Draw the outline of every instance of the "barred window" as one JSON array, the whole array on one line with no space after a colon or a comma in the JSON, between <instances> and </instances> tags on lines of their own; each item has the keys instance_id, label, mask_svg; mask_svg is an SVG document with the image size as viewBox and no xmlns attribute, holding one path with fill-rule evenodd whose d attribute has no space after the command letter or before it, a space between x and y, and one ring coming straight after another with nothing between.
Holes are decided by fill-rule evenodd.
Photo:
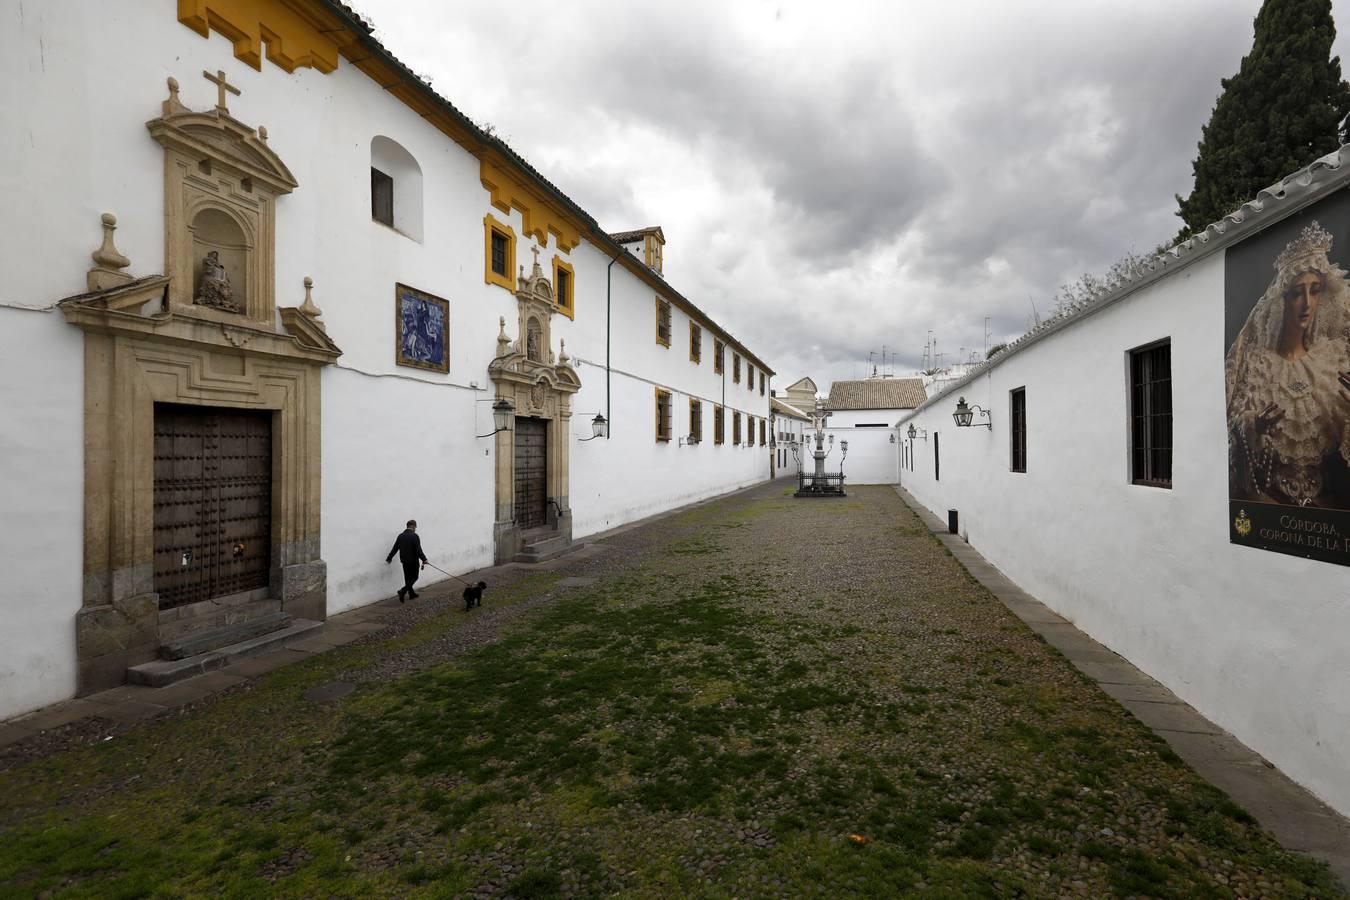
<instances>
[{"instance_id":1,"label":"barred window","mask_svg":"<svg viewBox=\"0 0 1350 900\"><path fill-rule=\"evenodd\" d=\"M689 436L691 441L695 443L701 442L702 438L702 424L701 401L690 397L689 403L690 421L690 429Z\"/></svg>"},{"instance_id":2,"label":"barred window","mask_svg":"<svg viewBox=\"0 0 1350 900\"><path fill-rule=\"evenodd\" d=\"M1026 434L1026 407L1025 388L1019 388L1010 392L1011 419L1010 439L1011 443L1010 452L1010 465L1011 471L1025 473L1027 469Z\"/></svg>"},{"instance_id":3,"label":"barred window","mask_svg":"<svg viewBox=\"0 0 1350 900\"><path fill-rule=\"evenodd\" d=\"M733 412L733 445L739 445L742 440L742 433L741 412Z\"/></svg>"},{"instance_id":4,"label":"barred window","mask_svg":"<svg viewBox=\"0 0 1350 900\"><path fill-rule=\"evenodd\" d=\"M733 382L739 384L741 380L741 359L738 354L733 353Z\"/></svg>"},{"instance_id":5,"label":"barred window","mask_svg":"<svg viewBox=\"0 0 1350 900\"><path fill-rule=\"evenodd\" d=\"M1131 388L1131 409L1132 483L1170 488L1172 481L1172 401L1169 340L1130 352Z\"/></svg>"},{"instance_id":6,"label":"barred window","mask_svg":"<svg viewBox=\"0 0 1350 900\"><path fill-rule=\"evenodd\" d=\"M656 441L669 442L671 435L671 393L658 388L655 393L656 407Z\"/></svg>"},{"instance_id":7,"label":"barred window","mask_svg":"<svg viewBox=\"0 0 1350 900\"><path fill-rule=\"evenodd\" d=\"M714 436L715 444L720 445L724 443L725 439L725 412L723 407L719 406L714 406Z\"/></svg>"},{"instance_id":8,"label":"barred window","mask_svg":"<svg viewBox=\"0 0 1350 900\"><path fill-rule=\"evenodd\" d=\"M669 348L671 340L671 308L669 303L657 296L656 301L656 342Z\"/></svg>"},{"instance_id":9,"label":"barred window","mask_svg":"<svg viewBox=\"0 0 1350 900\"><path fill-rule=\"evenodd\" d=\"M714 365L714 370L716 374L722 374L724 370L725 344L720 340L715 340Z\"/></svg>"},{"instance_id":10,"label":"barred window","mask_svg":"<svg viewBox=\"0 0 1350 900\"><path fill-rule=\"evenodd\" d=\"M697 364L701 362L701 327L692 321L690 323L690 360Z\"/></svg>"},{"instance_id":11,"label":"barred window","mask_svg":"<svg viewBox=\"0 0 1350 900\"><path fill-rule=\"evenodd\" d=\"M767 443L766 438L766 424L765 420L760 420L759 425L759 442L761 446L765 445Z\"/></svg>"}]
</instances>

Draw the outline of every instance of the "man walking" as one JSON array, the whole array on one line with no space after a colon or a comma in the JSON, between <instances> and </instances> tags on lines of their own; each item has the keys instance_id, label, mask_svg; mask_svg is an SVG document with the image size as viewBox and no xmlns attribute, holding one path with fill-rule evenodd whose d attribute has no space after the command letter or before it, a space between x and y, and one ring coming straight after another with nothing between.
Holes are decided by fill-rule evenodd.
<instances>
[{"instance_id":1,"label":"man walking","mask_svg":"<svg viewBox=\"0 0 1350 900\"><path fill-rule=\"evenodd\" d=\"M405 602L405 597L415 599L419 596L412 588L419 575L419 560L423 569L428 561L422 550L420 539L416 533L417 524L415 520L409 520L406 525L406 530L397 537L386 560L387 564L391 562L395 552L399 555L404 574L405 586L399 589L398 594L401 603Z\"/></svg>"}]
</instances>

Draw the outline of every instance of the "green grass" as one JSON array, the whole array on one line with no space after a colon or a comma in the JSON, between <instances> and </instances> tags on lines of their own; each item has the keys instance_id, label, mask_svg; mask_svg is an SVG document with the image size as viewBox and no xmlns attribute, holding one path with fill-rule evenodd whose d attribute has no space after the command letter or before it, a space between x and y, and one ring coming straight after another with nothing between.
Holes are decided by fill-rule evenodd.
<instances>
[{"instance_id":1,"label":"green grass","mask_svg":"<svg viewBox=\"0 0 1350 900\"><path fill-rule=\"evenodd\" d=\"M771 586L796 565L785 548L758 544L759 523L785 505L776 499L714 503L675 518L670 539L619 574L539 607L494 643L388 682L366 684L336 704L310 705L301 696L309 687L376 665L389 653L424 652L466 618L449 611L396 638L328 653L278 672L187 717L153 723L112 741L0 773L0 895L96 897L213 896L457 896L494 881L499 891L519 898L618 893L638 897L755 894L893 896L927 885L939 897L1041 894L1047 887L1008 861L1021 854L1056 879L1087 876L1096 895L1226 896L1212 863L1220 858L1267 878L1286 896L1335 896L1326 868L1280 850L1243 811L1195 776L1116 705L1077 678L1028 631L1006 631L1000 608L969 586L933 543L871 527L878 552L903 541L933 567L931 591L905 605L897 626L846 605L828 608ZM552 586L554 575L495 592L489 604L515 604ZM1152 828L1172 842L1165 858L1134 847L1130 834ZM881 579L859 596L889 589Z\"/></svg>"}]
</instances>

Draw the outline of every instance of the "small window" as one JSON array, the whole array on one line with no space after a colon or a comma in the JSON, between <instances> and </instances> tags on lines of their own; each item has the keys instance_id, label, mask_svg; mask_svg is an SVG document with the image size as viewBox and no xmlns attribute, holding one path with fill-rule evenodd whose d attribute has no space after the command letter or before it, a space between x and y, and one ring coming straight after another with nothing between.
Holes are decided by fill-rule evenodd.
<instances>
[{"instance_id":1,"label":"small window","mask_svg":"<svg viewBox=\"0 0 1350 900\"><path fill-rule=\"evenodd\" d=\"M1026 408L1025 387L1010 391L1010 471L1025 473L1027 469L1026 438Z\"/></svg>"},{"instance_id":2,"label":"small window","mask_svg":"<svg viewBox=\"0 0 1350 900\"><path fill-rule=\"evenodd\" d=\"M742 441L742 424L740 412L733 412L733 445L740 445Z\"/></svg>"},{"instance_id":3,"label":"small window","mask_svg":"<svg viewBox=\"0 0 1350 900\"><path fill-rule=\"evenodd\" d=\"M1131 407L1132 482L1137 484L1171 488L1172 480L1172 397L1170 371L1170 341L1130 351L1131 389Z\"/></svg>"},{"instance_id":4,"label":"small window","mask_svg":"<svg viewBox=\"0 0 1350 900\"><path fill-rule=\"evenodd\" d=\"M484 217L485 235L485 281L514 291L516 286L513 281L512 274L515 268L515 234L512 228L489 215Z\"/></svg>"},{"instance_id":5,"label":"small window","mask_svg":"<svg viewBox=\"0 0 1350 900\"><path fill-rule=\"evenodd\" d=\"M716 374L722 374L724 370L725 344L720 340L715 339L714 350L714 370Z\"/></svg>"},{"instance_id":6,"label":"small window","mask_svg":"<svg viewBox=\"0 0 1350 900\"><path fill-rule=\"evenodd\" d=\"M671 341L671 310L669 302L657 297L656 302L656 342L668 348Z\"/></svg>"},{"instance_id":7,"label":"small window","mask_svg":"<svg viewBox=\"0 0 1350 900\"><path fill-rule=\"evenodd\" d=\"M560 312L570 318L574 318L575 312L574 283L574 275L572 266L555 256L553 260L554 288L555 304Z\"/></svg>"},{"instance_id":8,"label":"small window","mask_svg":"<svg viewBox=\"0 0 1350 900\"><path fill-rule=\"evenodd\" d=\"M371 178L372 218L376 221L390 227L394 226L393 205L394 201L393 180L391 176L372 167Z\"/></svg>"},{"instance_id":9,"label":"small window","mask_svg":"<svg viewBox=\"0 0 1350 900\"><path fill-rule=\"evenodd\" d=\"M932 436L933 440L934 462L934 473L935 481L940 481L940 452L939 433L934 431Z\"/></svg>"},{"instance_id":10,"label":"small window","mask_svg":"<svg viewBox=\"0 0 1350 900\"><path fill-rule=\"evenodd\" d=\"M738 354L733 353L733 382L737 384L741 383L741 360Z\"/></svg>"},{"instance_id":11,"label":"small window","mask_svg":"<svg viewBox=\"0 0 1350 900\"><path fill-rule=\"evenodd\" d=\"M409 151L391 138L377 134L371 139L370 152L372 220L392 228L406 237L418 242L422 241L423 207L422 186L423 180L420 165Z\"/></svg>"},{"instance_id":12,"label":"small window","mask_svg":"<svg viewBox=\"0 0 1350 900\"><path fill-rule=\"evenodd\" d=\"M761 396L765 395L766 389L765 379L765 375L762 370L759 374L759 392Z\"/></svg>"},{"instance_id":13,"label":"small window","mask_svg":"<svg viewBox=\"0 0 1350 900\"><path fill-rule=\"evenodd\" d=\"M692 321L690 323L690 360L696 364L701 363L701 327Z\"/></svg>"},{"instance_id":14,"label":"small window","mask_svg":"<svg viewBox=\"0 0 1350 900\"><path fill-rule=\"evenodd\" d=\"M723 407L719 406L714 406L714 440L715 444L720 445L724 443L725 439L725 412Z\"/></svg>"},{"instance_id":15,"label":"small window","mask_svg":"<svg viewBox=\"0 0 1350 900\"><path fill-rule=\"evenodd\" d=\"M761 446L766 445L766 424L765 420L760 420L759 425L759 442Z\"/></svg>"},{"instance_id":16,"label":"small window","mask_svg":"<svg viewBox=\"0 0 1350 900\"><path fill-rule=\"evenodd\" d=\"M747 361L747 389L751 392L753 392L755 388L755 370Z\"/></svg>"},{"instance_id":17,"label":"small window","mask_svg":"<svg viewBox=\"0 0 1350 900\"><path fill-rule=\"evenodd\" d=\"M658 388L655 392L656 408L656 440L660 442L668 442L671 437L671 393Z\"/></svg>"},{"instance_id":18,"label":"small window","mask_svg":"<svg viewBox=\"0 0 1350 900\"><path fill-rule=\"evenodd\" d=\"M689 403L690 425L689 437L691 442L698 443L702 441L702 424L701 401L690 397Z\"/></svg>"}]
</instances>

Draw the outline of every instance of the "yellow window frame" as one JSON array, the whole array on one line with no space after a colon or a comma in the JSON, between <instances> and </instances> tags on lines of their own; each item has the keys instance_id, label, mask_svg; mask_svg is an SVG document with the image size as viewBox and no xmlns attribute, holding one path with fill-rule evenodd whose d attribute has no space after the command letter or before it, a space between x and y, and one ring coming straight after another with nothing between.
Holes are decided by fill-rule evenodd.
<instances>
[{"instance_id":1,"label":"yellow window frame","mask_svg":"<svg viewBox=\"0 0 1350 900\"><path fill-rule=\"evenodd\" d=\"M498 220L490 214L484 216L485 262L485 282L499 286L513 292L516 286L512 277L516 267L516 234L511 226ZM506 251L505 255L506 271L504 275L494 271L492 267L492 238L495 232L506 238Z\"/></svg>"},{"instance_id":2,"label":"yellow window frame","mask_svg":"<svg viewBox=\"0 0 1350 900\"><path fill-rule=\"evenodd\" d=\"M560 313L571 319L575 319L575 274L573 266L555 256L552 261L553 269L553 284L555 303ZM567 296L563 296L559 289L559 272L565 272L567 276Z\"/></svg>"}]
</instances>

